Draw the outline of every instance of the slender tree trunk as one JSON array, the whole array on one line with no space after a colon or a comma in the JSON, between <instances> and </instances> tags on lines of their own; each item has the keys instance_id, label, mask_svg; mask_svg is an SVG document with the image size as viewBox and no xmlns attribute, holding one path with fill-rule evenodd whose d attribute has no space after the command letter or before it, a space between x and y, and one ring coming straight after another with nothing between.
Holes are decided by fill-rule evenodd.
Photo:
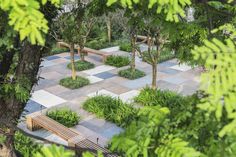
<instances>
[{"instance_id":1,"label":"slender tree trunk","mask_svg":"<svg viewBox=\"0 0 236 157\"><path fill-rule=\"evenodd\" d=\"M80 46L78 50L78 53L80 57L81 61L85 61L85 53L83 51L84 48L83 48Z\"/></svg>"},{"instance_id":2,"label":"slender tree trunk","mask_svg":"<svg viewBox=\"0 0 236 157\"><path fill-rule=\"evenodd\" d=\"M155 89L157 88L157 82L156 84L157 80L157 63L153 63L155 64L152 64L152 75L153 73L152 78L152 88Z\"/></svg>"},{"instance_id":3,"label":"slender tree trunk","mask_svg":"<svg viewBox=\"0 0 236 157\"><path fill-rule=\"evenodd\" d=\"M136 65L135 64L135 56L136 58L135 53L136 55L135 43L136 39L134 34L131 35L131 39L132 53L131 62L130 66L133 73L135 70Z\"/></svg>"},{"instance_id":4,"label":"slender tree trunk","mask_svg":"<svg viewBox=\"0 0 236 157\"><path fill-rule=\"evenodd\" d=\"M70 46L70 51L71 63L72 75L72 79L75 80L76 78L76 73L75 66L74 53L74 44L73 42Z\"/></svg>"},{"instance_id":5,"label":"slender tree trunk","mask_svg":"<svg viewBox=\"0 0 236 157\"><path fill-rule=\"evenodd\" d=\"M107 26L108 40L110 44L111 42L111 38L112 34L111 29L111 18L108 14L107 23L106 21Z\"/></svg>"}]
</instances>

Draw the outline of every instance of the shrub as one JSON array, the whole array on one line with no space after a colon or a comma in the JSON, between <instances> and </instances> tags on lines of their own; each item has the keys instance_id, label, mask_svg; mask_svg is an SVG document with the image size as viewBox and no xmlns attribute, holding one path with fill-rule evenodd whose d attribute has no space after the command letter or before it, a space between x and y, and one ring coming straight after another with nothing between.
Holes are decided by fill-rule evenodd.
<instances>
[{"instance_id":1,"label":"shrub","mask_svg":"<svg viewBox=\"0 0 236 157\"><path fill-rule=\"evenodd\" d=\"M81 71L94 68L96 66L94 64L87 61L82 61L80 60L75 62L75 67L76 71ZM70 62L67 66L70 70L71 68L71 64Z\"/></svg>"},{"instance_id":2,"label":"shrub","mask_svg":"<svg viewBox=\"0 0 236 157\"><path fill-rule=\"evenodd\" d=\"M117 56L114 55L107 57L107 59L105 63L105 64L117 67L121 67L129 65L130 62L129 57L121 56Z\"/></svg>"},{"instance_id":3,"label":"shrub","mask_svg":"<svg viewBox=\"0 0 236 157\"><path fill-rule=\"evenodd\" d=\"M88 79L86 78L80 77L78 75L74 81L71 77L65 78L60 80L59 84L65 87L72 89L77 89L87 85L90 83Z\"/></svg>"},{"instance_id":4,"label":"shrub","mask_svg":"<svg viewBox=\"0 0 236 157\"><path fill-rule=\"evenodd\" d=\"M113 46L116 46L117 44L116 40L115 42L113 42L109 43L108 41L104 39L98 39L100 38L96 39L90 41L86 43L86 47L87 47L98 50L101 49Z\"/></svg>"},{"instance_id":5,"label":"shrub","mask_svg":"<svg viewBox=\"0 0 236 157\"><path fill-rule=\"evenodd\" d=\"M33 154L39 151L42 147L42 145L38 144L31 139L31 138L26 136L20 132L18 130L15 134L14 138L15 142L14 140L14 146L17 151L23 156L25 157L29 157L33 156Z\"/></svg>"},{"instance_id":6,"label":"shrub","mask_svg":"<svg viewBox=\"0 0 236 157\"><path fill-rule=\"evenodd\" d=\"M145 73L144 72L137 69L136 68L133 72L131 68L127 68L129 69L122 70L118 72L119 76L130 79L131 80L137 79L145 76Z\"/></svg>"},{"instance_id":7,"label":"shrub","mask_svg":"<svg viewBox=\"0 0 236 157\"><path fill-rule=\"evenodd\" d=\"M60 109L53 111L51 111L47 112L47 116L58 122L63 125L67 127L72 127L78 124L78 123L80 119L80 118L77 113L65 108L61 109Z\"/></svg>"},{"instance_id":8,"label":"shrub","mask_svg":"<svg viewBox=\"0 0 236 157\"><path fill-rule=\"evenodd\" d=\"M169 60L175 58L175 54L174 54L169 50L164 50L164 51L160 53L160 58L159 56L158 63L159 63ZM143 61L147 62L145 61L148 60L149 56L148 58L148 53L149 52L145 51L143 53L142 51L144 58L143 56ZM155 49L154 51L153 49L153 53L156 53Z\"/></svg>"},{"instance_id":9,"label":"shrub","mask_svg":"<svg viewBox=\"0 0 236 157\"><path fill-rule=\"evenodd\" d=\"M119 126L125 127L126 126L132 121L136 118L137 113L137 109L135 109L128 104L124 103L119 99L108 96L100 95L101 96L96 96L92 98L90 98L83 104L83 108L86 110L95 114L99 117L102 118L104 118L109 121L113 122Z\"/></svg>"},{"instance_id":10,"label":"shrub","mask_svg":"<svg viewBox=\"0 0 236 157\"><path fill-rule=\"evenodd\" d=\"M132 47L130 43L128 42L124 42L120 44L120 50L128 52L131 52L132 51Z\"/></svg>"}]
</instances>

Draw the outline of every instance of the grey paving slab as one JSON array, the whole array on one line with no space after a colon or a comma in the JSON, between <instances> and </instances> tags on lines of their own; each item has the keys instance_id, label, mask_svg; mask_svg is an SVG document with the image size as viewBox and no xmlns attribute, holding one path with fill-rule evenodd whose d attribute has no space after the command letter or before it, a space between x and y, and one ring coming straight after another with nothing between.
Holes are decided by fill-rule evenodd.
<instances>
[{"instance_id":1,"label":"grey paving slab","mask_svg":"<svg viewBox=\"0 0 236 157\"><path fill-rule=\"evenodd\" d=\"M113 126L105 130L101 133L102 136L107 138L110 139L115 135L117 135L121 133L122 131L123 133L123 129L119 127L115 126Z\"/></svg>"},{"instance_id":2,"label":"grey paving slab","mask_svg":"<svg viewBox=\"0 0 236 157\"><path fill-rule=\"evenodd\" d=\"M174 75L180 73L181 71L168 68L164 68L166 69L159 69L159 71L167 74L171 74Z\"/></svg>"},{"instance_id":3,"label":"grey paving slab","mask_svg":"<svg viewBox=\"0 0 236 157\"><path fill-rule=\"evenodd\" d=\"M40 66L47 67L52 66L58 64L51 61L45 60L41 62Z\"/></svg>"},{"instance_id":4,"label":"grey paving slab","mask_svg":"<svg viewBox=\"0 0 236 157\"><path fill-rule=\"evenodd\" d=\"M44 78L48 80L56 80L60 79L64 77L65 76L57 72L53 71L51 72L43 73L42 72L40 76L43 78Z\"/></svg>"},{"instance_id":5,"label":"grey paving slab","mask_svg":"<svg viewBox=\"0 0 236 157\"><path fill-rule=\"evenodd\" d=\"M180 86L167 82L163 80L159 80L158 82L157 80L157 87L160 89L165 90L169 90L177 92L179 91Z\"/></svg>"},{"instance_id":6,"label":"grey paving slab","mask_svg":"<svg viewBox=\"0 0 236 157\"><path fill-rule=\"evenodd\" d=\"M34 90L38 90L46 88L57 85L59 83L57 81L45 79L40 79L37 84L33 87Z\"/></svg>"},{"instance_id":7,"label":"grey paving slab","mask_svg":"<svg viewBox=\"0 0 236 157\"><path fill-rule=\"evenodd\" d=\"M160 66L167 67L171 67L177 65L177 63L168 61L164 61L166 62L163 62L157 65Z\"/></svg>"},{"instance_id":8,"label":"grey paving slab","mask_svg":"<svg viewBox=\"0 0 236 157\"><path fill-rule=\"evenodd\" d=\"M122 85L128 88L133 89L137 89L143 87L144 87L149 84L151 83L152 76L150 75L148 75L139 79L133 80L129 80L121 84Z\"/></svg>"},{"instance_id":9,"label":"grey paving slab","mask_svg":"<svg viewBox=\"0 0 236 157\"><path fill-rule=\"evenodd\" d=\"M47 59L49 61L61 58L62 57L56 56L49 56L44 59Z\"/></svg>"},{"instance_id":10,"label":"grey paving slab","mask_svg":"<svg viewBox=\"0 0 236 157\"><path fill-rule=\"evenodd\" d=\"M102 60L103 60L101 56L100 56L90 55L92 56L88 56L88 58L92 59L98 62L102 62Z\"/></svg>"},{"instance_id":11,"label":"grey paving slab","mask_svg":"<svg viewBox=\"0 0 236 157\"><path fill-rule=\"evenodd\" d=\"M81 58L77 55L75 55L74 58L75 60L79 60ZM63 58L66 58L64 59L70 60L72 58L69 56Z\"/></svg>"},{"instance_id":12,"label":"grey paving slab","mask_svg":"<svg viewBox=\"0 0 236 157\"><path fill-rule=\"evenodd\" d=\"M118 75L108 72L102 72L104 73L100 73L95 75L93 75L102 79L107 79L111 78L115 76L116 76Z\"/></svg>"},{"instance_id":13,"label":"grey paving slab","mask_svg":"<svg viewBox=\"0 0 236 157\"><path fill-rule=\"evenodd\" d=\"M66 92L71 91L71 90L60 85L56 85L48 88L43 89L45 90L56 95L58 95L64 92Z\"/></svg>"},{"instance_id":14,"label":"grey paving slab","mask_svg":"<svg viewBox=\"0 0 236 157\"><path fill-rule=\"evenodd\" d=\"M39 111L40 111L46 108L46 107L32 100L29 100L26 105L24 109L24 112L21 114L26 115Z\"/></svg>"},{"instance_id":15,"label":"grey paving slab","mask_svg":"<svg viewBox=\"0 0 236 157\"><path fill-rule=\"evenodd\" d=\"M174 76L166 78L165 77L164 81L174 84L180 85L181 84L187 81L188 81L188 80L180 76L176 77L178 76Z\"/></svg>"}]
</instances>

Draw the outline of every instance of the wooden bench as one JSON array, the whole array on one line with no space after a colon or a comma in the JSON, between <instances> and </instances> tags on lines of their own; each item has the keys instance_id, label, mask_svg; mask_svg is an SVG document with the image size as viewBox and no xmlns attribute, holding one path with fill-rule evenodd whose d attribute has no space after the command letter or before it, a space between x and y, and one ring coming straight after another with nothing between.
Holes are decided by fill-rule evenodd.
<instances>
[{"instance_id":1,"label":"wooden bench","mask_svg":"<svg viewBox=\"0 0 236 157\"><path fill-rule=\"evenodd\" d=\"M107 52L102 51L89 48L85 47L84 46L82 53L85 53L83 54L88 55L88 53L89 53L101 56L103 57L103 60L101 61L105 62L108 56L110 56L110 54L105 53ZM58 41L57 46L60 47L70 48L70 45L64 42L59 42ZM81 52L79 46L77 45L75 45L75 48L78 49L78 50L79 56Z\"/></svg>"},{"instance_id":2,"label":"wooden bench","mask_svg":"<svg viewBox=\"0 0 236 157\"><path fill-rule=\"evenodd\" d=\"M79 133L75 130L68 128L43 114L39 112L36 112L26 116L26 118L27 128L32 131L42 128L43 128L57 135L63 139L68 142L68 146L73 147L80 150L85 150L93 152L95 154L96 154L98 150L103 152L103 154L107 157L118 157L118 155L111 153L107 149L102 147L97 144L96 144L88 139L85 138Z\"/></svg>"}]
</instances>

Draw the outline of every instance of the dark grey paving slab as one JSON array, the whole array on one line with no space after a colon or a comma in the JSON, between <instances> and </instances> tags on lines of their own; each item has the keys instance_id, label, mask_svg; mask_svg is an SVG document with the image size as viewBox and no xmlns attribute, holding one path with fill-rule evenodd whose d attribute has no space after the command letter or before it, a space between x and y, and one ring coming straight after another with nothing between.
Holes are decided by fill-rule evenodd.
<instances>
[{"instance_id":1,"label":"dark grey paving slab","mask_svg":"<svg viewBox=\"0 0 236 157\"><path fill-rule=\"evenodd\" d=\"M46 88L57 85L59 83L57 81L45 79L40 79L38 82L38 84L34 86L34 90L37 90Z\"/></svg>"},{"instance_id":2,"label":"dark grey paving slab","mask_svg":"<svg viewBox=\"0 0 236 157\"><path fill-rule=\"evenodd\" d=\"M53 60L61 58L62 57L56 56L49 56L45 58L50 61Z\"/></svg>"},{"instance_id":3,"label":"dark grey paving slab","mask_svg":"<svg viewBox=\"0 0 236 157\"><path fill-rule=\"evenodd\" d=\"M178 76L173 76L175 77L169 77L164 79L165 81L170 83L179 85L189 80L187 80L187 79L180 76L176 77Z\"/></svg>"},{"instance_id":4,"label":"dark grey paving slab","mask_svg":"<svg viewBox=\"0 0 236 157\"><path fill-rule=\"evenodd\" d=\"M75 55L74 58L75 60L79 60L81 58L77 55ZM72 58L69 56L63 58L70 60Z\"/></svg>"},{"instance_id":5,"label":"dark grey paving slab","mask_svg":"<svg viewBox=\"0 0 236 157\"><path fill-rule=\"evenodd\" d=\"M108 129L104 130L101 134L103 136L109 139L110 139L115 135L117 135L121 133L122 131L123 133L123 129L119 127L115 126L113 126Z\"/></svg>"},{"instance_id":6,"label":"dark grey paving slab","mask_svg":"<svg viewBox=\"0 0 236 157\"><path fill-rule=\"evenodd\" d=\"M21 114L26 115L39 111L40 111L46 108L46 107L40 104L39 104L36 102L32 100L29 100L26 105L24 109L24 112Z\"/></svg>"},{"instance_id":7,"label":"dark grey paving slab","mask_svg":"<svg viewBox=\"0 0 236 157\"><path fill-rule=\"evenodd\" d=\"M93 76L95 76L103 79L107 79L111 78L118 75L116 75L116 74L108 72L102 72L104 73L100 73Z\"/></svg>"}]
</instances>

